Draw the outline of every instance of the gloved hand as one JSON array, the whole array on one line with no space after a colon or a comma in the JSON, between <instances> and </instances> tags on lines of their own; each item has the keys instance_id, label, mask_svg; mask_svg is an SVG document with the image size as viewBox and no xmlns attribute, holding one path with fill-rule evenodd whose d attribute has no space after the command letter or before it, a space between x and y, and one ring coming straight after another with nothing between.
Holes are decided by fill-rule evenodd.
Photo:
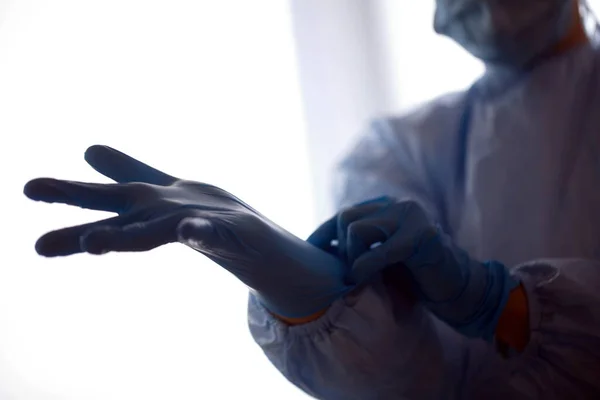
<instances>
[{"instance_id":1,"label":"gloved hand","mask_svg":"<svg viewBox=\"0 0 600 400\"><path fill-rule=\"evenodd\" d=\"M89 209L113 212L119 216L92 223L53 231L41 237L36 244L38 254L49 257L64 256L85 252L93 254L116 252L147 251L167 243L181 242L198 251L229 271L256 292L257 297L270 311L283 317L294 318L304 317L320 312L353 287L344 281L348 271L343 262L281 228L231 194L217 187L197 182L181 180L161 172L109 147L93 146L86 151L85 159L95 169L118 184L94 184L43 178L32 180L25 185L24 194L31 199L51 203L62 203Z\"/></svg>"},{"instance_id":2,"label":"gloved hand","mask_svg":"<svg viewBox=\"0 0 600 400\"><path fill-rule=\"evenodd\" d=\"M511 290L519 284L499 262L482 263L471 259L466 253L454 245L449 237L433 224L419 205L413 201L397 202L393 198L383 197L347 209L325 223L309 238L309 242L331 253L337 253L351 268L350 279L359 282L363 282L384 268L406 268L412 280L415 293L422 303L435 315L466 336L491 340Z\"/></svg>"}]
</instances>

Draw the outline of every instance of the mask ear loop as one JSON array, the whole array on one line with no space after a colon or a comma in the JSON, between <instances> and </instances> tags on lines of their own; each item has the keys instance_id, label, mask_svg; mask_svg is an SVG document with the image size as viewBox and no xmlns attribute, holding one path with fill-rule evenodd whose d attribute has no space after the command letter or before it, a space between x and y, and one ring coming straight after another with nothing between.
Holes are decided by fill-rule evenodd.
<instances>
[{"instance_id":1,"label":"mask ear loop","mask_svg":"<svg viewBox=\"0 0 600 400\"><path fill-rule=\"evenodd\" d=\"M596 45L600 45L600 23L594 12L589 4L588 0L579 0L579 10L583 21L584 27L592 44Z\"/></svg>"}]
</instances>

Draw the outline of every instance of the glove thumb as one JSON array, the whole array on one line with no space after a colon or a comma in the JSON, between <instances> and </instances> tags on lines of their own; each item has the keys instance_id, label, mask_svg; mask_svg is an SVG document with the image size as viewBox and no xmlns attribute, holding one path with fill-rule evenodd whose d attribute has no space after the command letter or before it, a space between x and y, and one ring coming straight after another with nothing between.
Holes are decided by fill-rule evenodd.
<instances>
[{"instance_id":1,"label":"glove thumb","mask_svg":"<svg viewBox=\"0 0 600 400\"><path fill-rule=\"evenodd\" d=\"M215 238L217 238L216 232L216 228L213 222L205 218L199 217L186 217L180 221L177 227L177 235L178 241L199 251L204 251L210 249L214 244Z\"/></svg>"}]
</instances>

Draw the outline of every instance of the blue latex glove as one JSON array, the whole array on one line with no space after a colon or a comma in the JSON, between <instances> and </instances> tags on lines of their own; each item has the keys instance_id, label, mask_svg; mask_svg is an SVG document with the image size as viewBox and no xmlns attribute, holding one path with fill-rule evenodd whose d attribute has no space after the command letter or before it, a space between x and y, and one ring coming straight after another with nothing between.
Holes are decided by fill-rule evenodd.
<instances>
[{"instance_id":1,"label":"blue latex glove","mask_svg":"<svg viewBox=\"0 0 600 400\"><path fill-rule=\"evenodd\" d=\"M25 195L31 199L51 203L62 203L84 208L118 213L117 217L47 233L38 240L35 248L39 254L47 257L64 256L85 252L93 254L116 252L147 251L167 243L181 242L198 251L229 271L256 292L257 296L270 311L281 316L293 318L309 316L326 308L352 288L345 281L348 270L340 260L286 231L228 192L211 185L178 179L161 172L109 147L93 146L86 151L85 159L95 169L118 184L94 184L42 178L29 181L24 188Z\"/></svg>"},{"instance_id":2,"label":"blue latex glove","mask_svg":"<svg viewBox=\"0 0 600 400\"><path fill-rule=\"evenodd\" d=\"M335 252L351 266L351 279L358 282L364 281L386 267L406 268L412 280L415 293L423 304L435 315L466 336L492 340L500 316L510 293L518 284L503 265L497 262L483 263L470 259L468 255L452 243L449 237L431 222L422 208L415 201L397 202L393 199L384 197L349 208L323 224L307 241L329 252Z\"/></svg>"}]
</instances>

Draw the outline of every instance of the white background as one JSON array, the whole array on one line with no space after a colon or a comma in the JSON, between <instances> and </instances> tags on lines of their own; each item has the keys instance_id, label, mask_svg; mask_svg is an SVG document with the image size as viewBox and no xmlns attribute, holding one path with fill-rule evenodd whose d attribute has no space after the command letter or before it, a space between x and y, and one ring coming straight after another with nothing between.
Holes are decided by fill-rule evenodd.
<instances>
[{"instance_id":1,"label":"white background","mask_svg":"<svg viewBox=\"0 0 600 400\"><path fill-rule=\"evenodd\" d=\"M192 251L175 244L149 253L43 259L32 248L37 237L47 231L104 217L101 213L30 202L21 193L25 181L43 175L85 181L108 182L85 165L82 154L90 144L108 144L176 176L212 183L231 191L289 230L303 237L333 211L330 195L331 169L371 116L406 109L445 92L465 88L483 71L481 65L456 45L432 32L433 0L159 0L0 0L0 171L1 175L0 286L0 400L213 399L302 399L306 397L282 378L252 341L246 326L246 289L230 275Z\"/></svg>"},{"instance_id":2,"label":"white background","mask_svg":"<svg viewBox=\"0 0 600 400\"><path fill-rule=\"evenodd\" d=\"M174 175L215 184L231 191L288 229L304 238L315 226L301 106L288 4L283 1L85 0L1 0L3 17L0 26L0 113L2 201L0 279L0 400L214 399L284 399L306 398L272 367L248 334L246 318L246 289L216 265L182 246L173 245L147 254L74 257L48 260L34 254L35 239L47 231L104 217L101 213L30 202L21 193L26 180L40 176L107 182L84 163L83 154L87 146L98 143L110 145Z\"/></svg>"}]
</instances>

